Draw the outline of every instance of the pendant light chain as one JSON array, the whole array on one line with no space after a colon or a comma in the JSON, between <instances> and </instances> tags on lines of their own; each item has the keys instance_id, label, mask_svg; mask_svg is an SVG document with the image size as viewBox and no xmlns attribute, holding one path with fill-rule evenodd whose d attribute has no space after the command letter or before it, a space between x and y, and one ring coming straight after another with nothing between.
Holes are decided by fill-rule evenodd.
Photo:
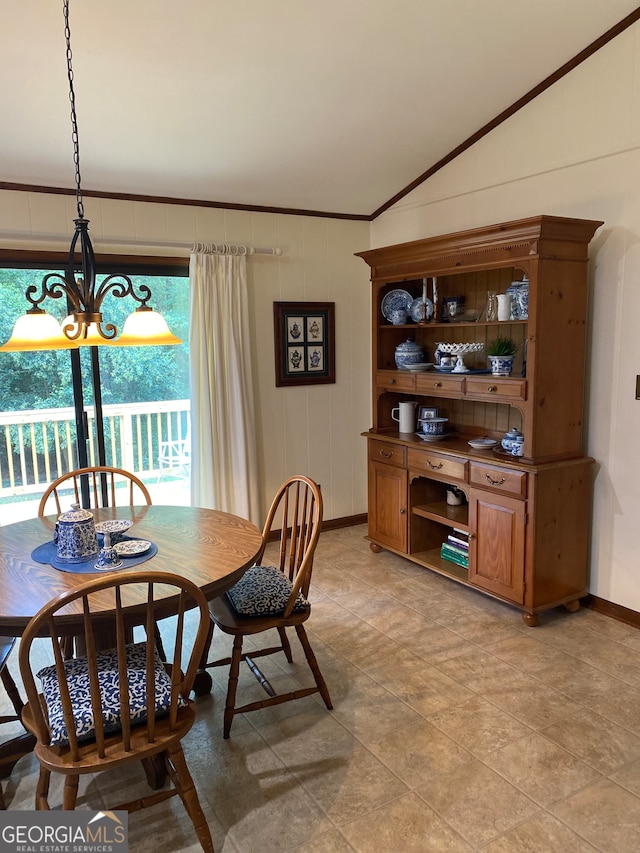
<instances>
[{"instance_id":1,"label":"pendant light chain","mask_svg":"<svg viewBox=\"0 0 640 853\"><path fill-rule=\"evenodd\" d=\"M79 218L84 219L84 208L81 189L80 160L79 153L79 142L75 101L75 93L73 83L72 53L71 48L71 36L69 22L69 0L63 0L63 6L65 27L66 52L69 89L69 97L71 108L72 140L74 148L74 155L76 190L77 210Z\"/></svg>"},{"instance_id":2,"label":"pendant light chain","mask_svg":"<svg viewBox=\"0 0 640 853\"><path fill-rule=\"evenodd\" d=\"M72 62L71 37L69 22L69 0L63 0L63 7L76 186L77 217L64 274L52 271L44 276L39 289L34 285L28 285L24 296L30 305L25 316L17 321L9 341L0 348L5 351L34 351L60 349L74 349L80 346L94 347L114 343L119 346L168 345L182 343L170 331L163 317L148 304L153 295L147 284L134 282L125 274L107 274L97 286L95 256L88 229L89 223L85 218L81 187L79 144ZM138 305L126 320L120 338L116 325L103 319L102 304L108 293L119 299L131 297ZM58 299L66 297L68 315L61 325L40 306L47 298ZM96 396L96 423L102 423L101 407ZM77 424L78 437L85 433L81 418Z\"/></svg>"}]
</instances>

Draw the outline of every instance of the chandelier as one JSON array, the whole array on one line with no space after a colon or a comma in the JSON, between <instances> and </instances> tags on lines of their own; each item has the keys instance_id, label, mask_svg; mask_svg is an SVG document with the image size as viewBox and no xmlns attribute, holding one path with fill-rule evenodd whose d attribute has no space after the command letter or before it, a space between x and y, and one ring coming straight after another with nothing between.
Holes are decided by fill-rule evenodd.
<instances>
[{"instance_id":1,"label":"chandelier","mask_svg":"<svg viewBox=\"0 0 640 853\"><path fill-rule=\"evenodd\" d=\"M180 340L171 333L164 318L147 304L153 295L146 285L135 285L126 274L107 275L97 287L94 251L88 229L89 221L85 219L81 185L79 146L72 64L71 37L69 25L69 0L63 0L67 65L75 172L77 216L64 275L56 272L45 275L39 287L31 285L25 290L25 298L31 306L16 322L9 341L0 347L1 351L32 351L66 349L74 349L80 346L132 346L180 344ZM116 298L132 297L138 305L125 321L122 332L119 336L117 327L104 319L101 306L108 293ZM60 323L40 306L47 298L58 299L66 296L68 316Z\"/></svg>"}]
</instances>

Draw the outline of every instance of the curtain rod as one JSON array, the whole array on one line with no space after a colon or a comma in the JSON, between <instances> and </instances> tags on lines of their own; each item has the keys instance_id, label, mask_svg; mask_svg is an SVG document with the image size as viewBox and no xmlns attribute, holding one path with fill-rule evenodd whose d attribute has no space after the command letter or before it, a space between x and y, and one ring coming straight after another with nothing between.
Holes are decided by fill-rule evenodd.
<instances>
[{"instance_id":1,"label":"curtain rod","mask_svg":"<svg viewBox=\"0 0 640 853\"><path fill-rule=\"evenodd\" d=\"M257 254L281 256L283 251L278 247L253 247L244 245L207 243L171 243L162 241L146 240L135 240L123 238L101 238L93 235L93 241L95 245L114 245L159 248L170 250L181 249L187 249L191 252L196 252L241 255L250 255ZM58 234L14 232L0 231L0 241L30 241L57 242L66 241L66 236Z\"/></svg>"},{"instance_id":2,"label":"curtain rod","mask_svg":"<svg viewBox=\"0 0 640 853\"><path fill-rule=\"evenodd\" d=\"M242 245L207 243L198 243L193 243L192 252L198 253L213 254L244 255L260 254L281 255L282 251L279 247L269 248L258 248Z\"/></svg>"}]
</instances>

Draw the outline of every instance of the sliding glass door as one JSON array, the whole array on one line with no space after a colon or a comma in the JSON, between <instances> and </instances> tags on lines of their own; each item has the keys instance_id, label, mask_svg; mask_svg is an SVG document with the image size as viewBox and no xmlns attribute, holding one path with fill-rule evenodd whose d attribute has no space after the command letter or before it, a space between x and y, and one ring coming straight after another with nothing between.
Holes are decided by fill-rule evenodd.
<instances>
[{"instance_id":1,"label":"sliding glass door","mask_svg":"<svg viewBox=\"0 0 640 853\"><path fill-rule=\"evenodd\" d=\"M180 345L163 347L83 347L76 351L0 353L0 525L36 514L38 500L47 484L61 474L85 464L94 465L103 463L132 471L144 480L151 492L154 503L189 503L190 447L188 361L188 270L151 268L148 272L115 261L111 267L101 266L98 281L107 273L126 272L136 283L149 285L153 295L152 306L163 314L173 332L183 341ZM14 322L27 308L23 294L30 283L38 285L45 273L55 269L0 268L0 343L9 339ZM131 300L106 297L103 307L104 316L121 330L125 319L135 306ZM42 306L60 320L65 314L63 300L49 300ZM102 419L96 418L96 396L101 396ZM74 400L74 370L76 375Z\"/></svg>"}]
</instances>

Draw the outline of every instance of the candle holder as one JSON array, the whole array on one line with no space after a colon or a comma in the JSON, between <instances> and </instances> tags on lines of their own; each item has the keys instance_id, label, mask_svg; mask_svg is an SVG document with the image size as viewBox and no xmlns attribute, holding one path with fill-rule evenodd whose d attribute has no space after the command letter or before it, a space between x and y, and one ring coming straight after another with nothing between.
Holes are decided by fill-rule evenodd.
<instances>
[{"instance_id":1,"label":"candle holder","mask_svg":"<svg viewBox=\"0 0 640 853\"><path fill-rule=\"evenodd\" d=\"M103 546L99 553L97 562L95 565L95 569L104 571L108 571L122 566L122 561L117 551L111 544L111 534L105 531L104 535Z\"/></svg>"}]
</instances>

